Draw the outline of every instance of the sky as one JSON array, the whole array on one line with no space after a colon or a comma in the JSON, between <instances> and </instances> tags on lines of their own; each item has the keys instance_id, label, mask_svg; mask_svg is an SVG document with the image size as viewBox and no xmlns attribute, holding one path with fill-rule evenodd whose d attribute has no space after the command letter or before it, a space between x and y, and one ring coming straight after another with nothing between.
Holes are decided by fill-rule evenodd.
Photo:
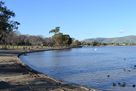
<instances>
[{"instance_id":1,"label":"sky","mask_svg":"<svg viewBox=\"0 0 136 91\"><path fill-rule=\"evenodd\" d=\"M104 37L117 37L131 35L136 35L136 0L3 0L8 8L12 10L16 13L16 17L13 19L18 21L22 24L19 27L19 29L20 33L24 34L35 35L40 35L45 37L49 37L53 35L48 33L50 30L56 27L60 27L60 31L66 34L68 34L72 37L76 39L81 40L89 38Z\"/></svg>"}]
</instances>

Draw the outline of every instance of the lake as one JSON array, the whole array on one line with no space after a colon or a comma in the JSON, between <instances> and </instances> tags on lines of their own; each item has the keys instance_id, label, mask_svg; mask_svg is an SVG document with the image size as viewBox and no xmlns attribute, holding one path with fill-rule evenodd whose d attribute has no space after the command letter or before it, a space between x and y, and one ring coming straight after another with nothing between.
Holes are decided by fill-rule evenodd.
<instances>
[{"instance_id":1,"label":"lake","mask_svg":"<svg viewBox=\"0 0 136 91\"><path fill-rule=\"evenodd\" d=\"M31 53L26 56L20 56L21 60L32 68L38 71L46 74L57 79L65 81L65 82L79 84L84 86L89 87L95 88L108 91L136 91L136 86L135 88L136 82L136 46L107 46L105 47L95 47L81 48L77 48L62 50L47 51L43 52Z\"/></svg>"}]
</instances>

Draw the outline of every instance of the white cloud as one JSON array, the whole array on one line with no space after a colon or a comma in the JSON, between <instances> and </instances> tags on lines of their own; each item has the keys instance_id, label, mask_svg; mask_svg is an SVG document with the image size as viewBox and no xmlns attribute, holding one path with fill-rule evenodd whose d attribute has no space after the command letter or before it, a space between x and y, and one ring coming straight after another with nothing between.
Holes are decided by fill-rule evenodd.
<instances>
[{"instance_id":1,"label":"white cloud","mask_svg":"<svg viewBox=\"0 0 136 91\"><path fill-rule=\"evenodd\" d=\"M119 32L121 34L125 33L127 31L124 29L120 29Z\"/></svg>"}]
</instances>

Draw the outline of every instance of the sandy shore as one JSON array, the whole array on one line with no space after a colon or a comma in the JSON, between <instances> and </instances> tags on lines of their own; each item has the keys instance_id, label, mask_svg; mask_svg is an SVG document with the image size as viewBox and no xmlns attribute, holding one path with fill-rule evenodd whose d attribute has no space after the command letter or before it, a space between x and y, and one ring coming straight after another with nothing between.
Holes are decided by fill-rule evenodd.
<instances>
[{"instance_id":1,"label":"sandy shore","mask_svg":"<svg viewBox=\"0 0 136 91\"><path fill-rule=\"evenodd\" d=\"M60 81L54 79L50 77L35 71L30 68L26 65L23 64L17 56L17 54L20 52L14 52L13 54L11 53L9 54L5 52L3 55L1 51L0 56L0 91L98 91L98 90L87 88L81 86L70 84L66 84Z\"/></svg>"}]
</instances>

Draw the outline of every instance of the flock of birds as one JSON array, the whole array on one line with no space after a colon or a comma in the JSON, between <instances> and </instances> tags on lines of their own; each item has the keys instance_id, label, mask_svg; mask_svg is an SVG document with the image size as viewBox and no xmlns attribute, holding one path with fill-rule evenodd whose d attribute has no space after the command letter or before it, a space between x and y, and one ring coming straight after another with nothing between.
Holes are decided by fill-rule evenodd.
<instances>
[{"instance_id":1,"label":"flock of birds","mask_svg":"<svg viewBox=\"0 0 136 91\"><path fill-rule=\"evenodd\" d=\"M115 82L117 83L113 82L112 85L114 87L118 86L121 87L126 87L127 85L127 83L125 82ZM124 68L123 71L126 72L131 72L131 70L129 69ZM136 88L136 84L134 84L130 85L134 88ZM97 51L98 49L99 48L94 48L94 51ZM107 75L107 78L110 78L111 76L112 75ZM135 66L134 64L133 69L136 69L136 65ZM124 58L124 62L125 61L128 59Z\"/></svg>"},{"instance_id":2,"label":"flock of birds","mask_svg":"<svg viewBox=\"0 0 136 91\"><path fill-rule=\"evenodd\" d=\"M125 82L119 82L117 83L113 82L112 85L113 87L117 86L122 87L126 87L127 85L127 83ZM129 69L124 68L123 71L126 72L131 72L131 70ZM136 84L132 84L132 87L135 88L136 86ZM136 65L135 66L134 64L133 69L136 69ZM109 78L112 76L108 75L106 76ZM126 61L126 58L123 59Z\"/></svg>"}]
</instances>

